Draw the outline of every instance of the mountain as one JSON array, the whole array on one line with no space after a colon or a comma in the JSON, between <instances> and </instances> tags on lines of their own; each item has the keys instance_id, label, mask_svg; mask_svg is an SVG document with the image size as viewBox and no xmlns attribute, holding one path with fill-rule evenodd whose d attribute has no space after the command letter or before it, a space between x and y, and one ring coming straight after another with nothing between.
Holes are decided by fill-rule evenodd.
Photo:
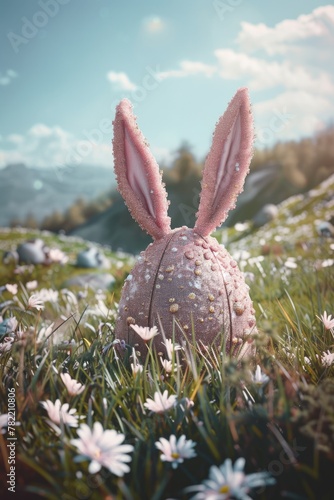
<instances>
[{"instance_id":1,"label":"mountain","mask_svg":"<svg viewBox=\"0 0 334 500\"><path fill-rule=\"evenodd\" d=\"M137 253L145 248L153 240L139 226L137 222L133 220L120 194L114 197L113 205L102 213L97 215L84 224L73 230L71 234L96 242L109 245L113 248L133 253ZM283 169L278 165L269 165L262 169L250 173L247 177L244 190L239 197L236 208L230 213L225 225L230 226L237 222L251 219L265 203L279 203L290 196L299 192L298 188L289 182L284 175ZM197 176L189 174L177 182L166 179L166 187L170 204L168 213L172 220L172 228L186 225L193 228L199 199L200 187L200 182Z\"/></svg>"},{"instance_id":2,"label":"mountain","mask_svg":"<svg viewBox=\"0 0 334 500\"><path fill-rule=\"evenodd\" d=\"M0 170L0 226L8 226L13 219L25 220L29 213L39 222L46 216L55 211L63 212L80 197L90 201L95 199L103 193L111 189L115 184L112 166L108 169L100 167L78 166L64 169L60 172L55 169L47 169L29 168L22 164L12 164Z\"/></svg>"}]
</instances>

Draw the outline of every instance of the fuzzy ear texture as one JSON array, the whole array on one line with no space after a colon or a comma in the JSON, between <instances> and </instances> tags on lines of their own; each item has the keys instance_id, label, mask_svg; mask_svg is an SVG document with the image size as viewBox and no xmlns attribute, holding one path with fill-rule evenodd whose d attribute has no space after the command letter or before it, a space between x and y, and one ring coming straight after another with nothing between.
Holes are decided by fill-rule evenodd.
<instances>
[{"instance_id":1,"label":"fuzzy ear texture","mask_svg":"<svg viewBox=\"0 0 334 500\"><path fill-rule=\"evenodd\" d=\"M166 191L162 183L159 167L149 149L147 142L139 129L132 111L132 106L129 100L123 99L117 107L114 123L114 136L113 140L114 166L119 191L124 199L133 217L143 229L147 231L154 239L158 239L170 232L170 219L167 215L168 204Z\"/></svg>"},{"instance_id":2,"label":"fuzzy ear texture","mask_svg":"<svg viewBox=\"0 0 334 500\"><path fill-rule=\"evenodd\" d=\"M200 201L195 231L204 236L208 235L224 222L229 211L235 207L235 202L237 197L243 189L244 181L249 169L252 154L253 132L253 125L247 88L241 88L236 93L223 116L218 121L213 137L211 149L205 161Z\"/></svg>"}]
</instances>

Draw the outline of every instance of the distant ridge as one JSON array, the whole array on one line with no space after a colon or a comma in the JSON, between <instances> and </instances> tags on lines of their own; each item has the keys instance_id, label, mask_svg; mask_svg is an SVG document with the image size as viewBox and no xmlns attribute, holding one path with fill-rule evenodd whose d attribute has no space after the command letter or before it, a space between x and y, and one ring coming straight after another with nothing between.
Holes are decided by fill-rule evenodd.
<instances>
[{"instance_id":1,"label":"distant ridge","mask_svg":"<svg viewBox=\"0 0 334 500\"><path fill-rule=\"evenodd\" d=\"M79 198L83 198L90 201L95 199L102 193L109 191L115 184L111 163L110 169L101 167L85 166L77 166L61 170L61 175L53 168L46 169L28 167L21 163L6 166L0 170L0 226L8 226L13 219L24 221L28 214L32 214L38 223L55 211L63 212Z\"/></svg>"}]
</instances>

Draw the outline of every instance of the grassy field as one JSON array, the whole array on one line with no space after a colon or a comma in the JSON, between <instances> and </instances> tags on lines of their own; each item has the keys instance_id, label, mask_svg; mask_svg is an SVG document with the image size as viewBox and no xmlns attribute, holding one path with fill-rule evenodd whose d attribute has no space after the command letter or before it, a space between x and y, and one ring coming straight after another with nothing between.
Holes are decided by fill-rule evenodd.
<instances>
[{"instance_id":1,"label":"grassy field","mask_svg":"<svg viewBox=\"0 0 334 500\"><path fill-rule=\"evenodd\" d=\"M10 479L15 477L15 492L24 492L24 498L73 499L113 499L272 498L307 499L332 498L334 454L334 326L322 319L325 312L334 315L334 239L318 236L317 223L330 218L333 209L334 180L330 179L307 195L288 200L281 205L278 218L256 231L248 223L215 233L219 242L226 245L245 273L257 314L256 357L250 362L238 362L216 348L204 350L200 343L173 351L169 360L161 361L158 354L150 351L143 366L114 336L114 324L121 287L134 262L134 257L103 249L111 264L110 272L116 279L112 290L100 290L64 287L65 280L84 272L73 265L78 252L88 245L83 240L25 231L0 231L0 251L10 250L30 237L40 236L51 247L61 249L68 258L68 263L45 266L17 266L13 264L0 266L0 313L5 323L0 323L0 422L4 432L0 434L1 466L1 499L12 494ZM13 411L14 400L16 425L1 416ZM63 406L61 411L54 406L57 399ZM80 385L70 384L69 378L75 379ZM168 339L172 332L163 332Z\"/></svg>"}]
</instances>

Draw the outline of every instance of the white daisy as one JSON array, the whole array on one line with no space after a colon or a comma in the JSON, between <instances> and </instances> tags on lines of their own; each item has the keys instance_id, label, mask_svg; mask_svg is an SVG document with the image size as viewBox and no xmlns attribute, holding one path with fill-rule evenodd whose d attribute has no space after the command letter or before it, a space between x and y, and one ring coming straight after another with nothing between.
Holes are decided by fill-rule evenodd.
<instances>
[{"instance_id":1,"label":"white daisy","mask_svg":"<svg viewBox=\"0 0 334 500\"><path fill-rule=\"evenodd\" d=\"M166 342L163 342L163 345L165 345L167 353L169 359L172 359L173 355L173 352L181 350L181 346L178 344L173 343L171 339L166 339Z\"/></svg>"},{"instance_id":2,"label":"white daisy","mask_svg":"<svg viewBox=\"0 0 334 500\"><path fill-rule=\"evenodd\" d=\"M261 386L265 384L269 381L269 377L266 374L262 373L261 368L258 364L254 375L252 373L252 377L253 383L254 383L259 386Z\"/></svg>"},{"instance_id":3,"label":"white daisy","mask_svg":"<svg viewBox=\"0 0 334 500\"><path fill-rule=\"evenodd\" d=\"M159 334L157 327L155 326L151 328L147 327L141 327L137 325L130 325L137 334L146 342L150 340L155 336Z\"/></svg>"},{"instance_id":4,"label":"white daisy","mask_svg":"<svg viewBox=\"0 0 334 500\"><path fill-rule=\"evenodd\" d=\"M61 420L65 424L69 425L71 427L78 427L78 422L79 416L75 415L76 409L69 409L69 405L70 404L66 403L62 405L58 398L54 403L49 400L41 402L42 405L46 410L51 421L56 424L60 424Z\"/></svg>"},{"instance_id":5,"label":"white daisy","mask_svg":"<svg viewBox=\"0 0 334 500\"><path fill-rule=\"evenodd\" d=\"M195 500L202 500L206 499L215 500L226 500L231 498L243 500L251 500L251 497L247 494L251 489L261 487L275 483L275 479L271 477L268 472L264 472L254 473L246 475L243 471L245 463L245 458L238 458L233 466L231 459L226 459L224 463L219 467L215 466L210 467L209 478L204 480L202 484L187 488L188 491L199 491L192 499Z\"/></svg>"},{"instance_id":6,"label":"white daisy","mask_svg":"<svg viewBox=\"0 0 334 500\"><path fill-rule=\"evenodd\" d=\"M27 290L33 290L37 288L38 284L37 280L32 280L34 281L30 281L26 283L26 286L25 284Z\"/></svg>"},{"instance_id":7,"label":"white daisy","mask_svg":"<svg viewBox=\"0 0 334 500\"><path fill-rule=\"evenodd\" d=\"M327 315L327 313L328 312L324 311L323 315L320 315L320 318L324 325L325 329L329 330L333 328L334 328L334 318L332 318L332 315Z\"/></svg>"},{"instance_id":8,"label":"white daisy","mask_svg":"<svg viewBox=\"0 0 334 500\"><path fill-rule=\"evenodd\" d=\"M74 396L82 393L85 389L85 385L79 383L76 379L72 379L70 375L67 373L61 373L60 376L68 392L71 396Z\"/></svg>"},{"instance_id":9,"label":"white daisy","mask_svg":"<svg viewBox=\"0 0 334 500\"><path fill-rule=\"evenodd\" d=\"M177 397L174 395L168 396L168 392L169 391L165 390L162 395L158 390L154 395L154 399L147 398L144 405L147 409L156 413L162 413L169 410L175 405Z\"/></svg>"},{"instance_id":10,"label":"white daisy","mask_svg":"<svg viewBox=\"0 0 334 500\"><path fill-rule=\"evenodd\" d=\"M8 352L12 347L12 345L14 341L14 339L10 337L5 337L1 343L0 344L0 354L3 353Z\"/></svg>"},{"instance_id":11,"label":"white daisy","mask_svg":"<svg viewBox=\"0 0 334 500\"><path fill-rule=\"evenodd\" d=\"M38 296L35 294L34 294L30 296L28 300L28 308L34 308L38 310L39 311L44 309L44 303L42 299Z\"/></svg>"},{"instance_id":12,"label":"white daisy","mask_svg":"<svg viewBox=\"0 0 334 500\"><path fill-rule=\"evenodd\" d=\"M140 363L136 362L135 363L131 363L131 366L132 372L134 376L138 373L142 373L143 371L143 367Z\"/></svg>"},{"instance_id":13,"label":"white daisy","mask_svg":"<svg viewBox=\"0 0 334 500\"><path fill-rule=\"evenodd\" d=\"M174 365L173 364L171 360L162 359L160 356L160 360L163 368L166 373L170 373L177 370L177 367Z\"/></svg>"},{"instance_id":14,"label":"white daisy","mask_svg":"<svg viewBox=\"0 0 334 500\"><path fill-rule=\"evenodd\" d=\"M0 433L3 434L7 431L8 421L8 414L6 413L4 414L0 414Z\"/></svg>"},{"instance_id":15,"label":"white daisy","mask_svg":"<svg viewBox=\"0 0 334 500\"><path fill-rule=\"evenodd\" d=\"M162 461L166 461L171 462L172 467L175 468L186 459L195 457L196 453L193 448L197 444L191 440L186 440L186 436L182 435L177 441L176 435L171 435L168 440L164 438L160 438L158 442L155 443L156 448L157 448L162 452L160 457Z\"/></svg>"},{"instance_id":16,"label":"white daisy","mask_svg":"<svg viewBox=\"0 0 334 500\"><path fill-rule=\"evenodd\" d=\"M322 365L329 367L330 366L334 363L334 353L330 353L330 352L328 349L327 352L323 352L321 359Z\"/></svg>"},{"instance_id":17,"label":"white daisy","mask_svg":"<svg viewBox=\"0 0 334 500\"><path fill-rule=\"evenodd\" d=\"M71 444L77 448L80 454L86 457L91 461L88 469L91 474L98 472L102 466L106 467L108 470L117 476L122 477L124 473L129 472L130 468L126 463L131 461L131 457L127 454L133 451L133 446L128 444L122 444L125 438L124 434L118 433L114 430L104 430L100 422L95 422L92 430L87 424L82 424L77 432L79 439L71 440Z\"/></svg>"},{"instance_id":18,"label":"white daisy","mask_svg":"<svg viewBox=\"0 0 334 500\"><path fill-rule=\"evenodd\" d=\"M16 284L6 284L5 286L7 291L13 295L16 295L18 291L18 285Z\"/></svg>"}]
</instances>

